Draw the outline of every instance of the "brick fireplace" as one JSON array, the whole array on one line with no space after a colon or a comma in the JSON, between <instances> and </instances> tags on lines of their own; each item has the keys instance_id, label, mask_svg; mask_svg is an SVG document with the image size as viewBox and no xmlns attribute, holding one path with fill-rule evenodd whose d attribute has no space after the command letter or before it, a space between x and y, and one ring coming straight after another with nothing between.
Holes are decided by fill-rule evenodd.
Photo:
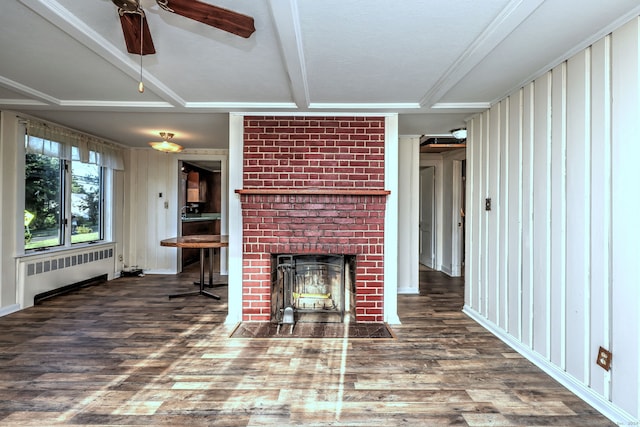
<instances>
[{"instance_id":1,"label":"brick fireplace","mask_svg":"<svg viewBox=\"0 0 640 427\"><path fill-rule=\"evenodd\" d=\"M274 255L291 254L317 254L346 255L355 259L355 320L361 322L380 322L384 320L384 236L386 200L389 193L385 188L385 117L328 117L244 116L242 188L235 191L240 195L242 217L242 321L271 321L271 262Z\"/></svg>"}]
</instances>

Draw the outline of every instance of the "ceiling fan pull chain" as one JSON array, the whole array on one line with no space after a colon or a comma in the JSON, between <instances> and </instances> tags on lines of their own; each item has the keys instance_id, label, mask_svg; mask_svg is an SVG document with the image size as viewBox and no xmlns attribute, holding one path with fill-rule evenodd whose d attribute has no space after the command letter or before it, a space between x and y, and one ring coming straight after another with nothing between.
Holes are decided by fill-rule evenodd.
<instances>
[{"instance_id":1,"label":"ceiling fan pull chain","mask_svg":"<svg viewBox=\"0 0 640 427\"><path fill-rule=\"evenodd\" d=\"M141 21L140 30L140 81L138 87L139 94L144 92L144 86L142 74L143 72L143 47L144 31L144 27L143 25L146 18L144 13L143 12L140 16L140 23Z\"/></svg>"},{"instance_id":2,"label":"ceiling fan pull chain","mask_svg":"<svg viewBox=\"0 0 640 427\"><path fill-rule=\"evenodd\" d=\"M174 12L174 10L170 8L168 4L169 0L156 0L156 3L163 9L170 12Z\"/></svg>"}]
</instances>

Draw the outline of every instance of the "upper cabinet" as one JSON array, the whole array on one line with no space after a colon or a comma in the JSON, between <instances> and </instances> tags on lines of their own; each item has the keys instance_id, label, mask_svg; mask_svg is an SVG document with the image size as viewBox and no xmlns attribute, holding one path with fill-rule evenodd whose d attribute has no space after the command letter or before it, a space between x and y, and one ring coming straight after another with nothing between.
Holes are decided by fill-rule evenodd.
<instances>
[{"instance_id":1,"label":"upper cabinet","mask_svg":"<svg viewBox=\"0 0 640 427\"><path fill-rule=\"evenodd\" d=\"M183 162L183 168L181 186L181 199L186 204L199 203L198 208L199 212L214 213L219 213L221 209L221 174L219 171L206 169L190 163Z\"/></svg>"},{"instance_id":2,"label":"upper cabinet","mask_svg":"<svg viewBox=\"0 0 640 427\"><path fill-rule=\"evenodd\" d=\"M195 203L201 201L200 188L200 180L199 173L195 171L189 171L187 178L187 196L186 201L189 203Z\"/></svg>"}]
</instances>

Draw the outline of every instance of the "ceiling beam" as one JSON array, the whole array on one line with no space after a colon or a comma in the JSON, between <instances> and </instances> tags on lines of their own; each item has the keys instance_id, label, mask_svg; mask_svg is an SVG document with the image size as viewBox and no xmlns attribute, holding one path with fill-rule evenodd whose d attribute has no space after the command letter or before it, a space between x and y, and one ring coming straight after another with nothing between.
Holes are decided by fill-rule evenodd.
<instances>
[{"instance_id":1,"label":"ceiling beam","mask_svg":"<svg viewBox=\"0 0 640 427\"><path fill-rule=\"evenodd\" d=\"M445 72L436 83L423 97L420 102L421 107L430 107L437 103L496 47L501 42L506 38L520 25L542 4L545 0L511 0L502 11L479 36Z\"/></svg>"},{"instance_id":2,"label":"ceiling beam","mask_svg":"<svg viewBox=\"0 0 640 427\"><path fill-rule=\"evenodd\" d=\"M302 38L298 8L296 0L270 0L268 3L285 68L289 77L292 99L299 108L305 109L309 107L310 103L310 97L307 76L306 64L304 55Z\"/></svg>"}]
</instances>

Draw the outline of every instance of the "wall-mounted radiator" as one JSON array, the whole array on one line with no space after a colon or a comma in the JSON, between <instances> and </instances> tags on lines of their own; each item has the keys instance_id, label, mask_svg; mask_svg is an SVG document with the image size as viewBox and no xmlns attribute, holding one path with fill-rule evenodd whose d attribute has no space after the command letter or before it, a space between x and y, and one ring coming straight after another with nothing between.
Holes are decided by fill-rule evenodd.
<instances>
[{"instance_id":1,"label":"wall-mounted radiator","mask_svg":"<svg viewBox=\"0 0 640 427\"><path fill-rule=\"evenodd\" d=\"M79 283L106 274L108 280L113 279L115 267L115 244L100 244L73 250L38 254L17 259L17 301L21 309L34 305L34 296L56 290L72 284Z\"/></svg>"}]
</instances>

